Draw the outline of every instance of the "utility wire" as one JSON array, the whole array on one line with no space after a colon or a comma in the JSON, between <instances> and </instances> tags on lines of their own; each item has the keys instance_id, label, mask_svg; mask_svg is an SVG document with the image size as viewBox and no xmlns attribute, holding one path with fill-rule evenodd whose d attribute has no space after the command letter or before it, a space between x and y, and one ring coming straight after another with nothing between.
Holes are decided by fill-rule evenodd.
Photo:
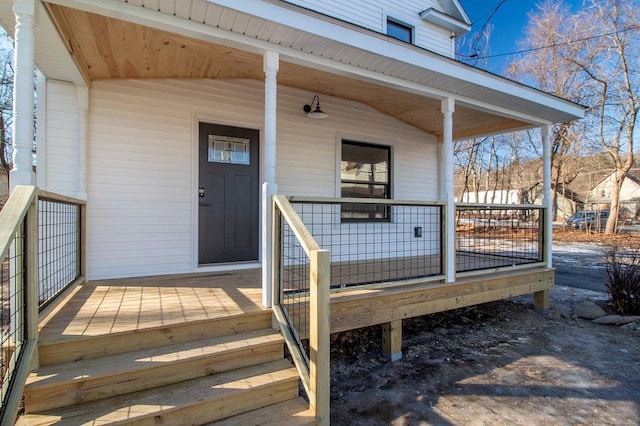
<instances>
[{"instance_id":1,"label":"utility wire","mask_svg":"<svg viewBox=\"0 0 640 426\"><path fill-rule=\"evenodd\" d=\"M476 37L472 43L471 47L475 53L467 57L471 58L479 58L479 53L481 49L478 48L478 45L483 34L487 26L493 17L499 9L507 0L501 0L488 14L488 16L480 30L477 33Z\"/></svg>"},{"instance_id":2,"label":"utility wire","mask_svg":"<svg viewBox=\"0 0 640 426\"><path fill-rule=\"evenodd\" d=\"M565 42L557 43L543 46L505 53L480 56L476 54L469 55L457 54L459 56L471 58L476 59L481 59L499 57L508 56L551 48L568 45L572 44L609 36L619 33L623 33L629 31L640 30L639 26L631 27L611 32L582 38Z\"/></svg>"}]
</instances>

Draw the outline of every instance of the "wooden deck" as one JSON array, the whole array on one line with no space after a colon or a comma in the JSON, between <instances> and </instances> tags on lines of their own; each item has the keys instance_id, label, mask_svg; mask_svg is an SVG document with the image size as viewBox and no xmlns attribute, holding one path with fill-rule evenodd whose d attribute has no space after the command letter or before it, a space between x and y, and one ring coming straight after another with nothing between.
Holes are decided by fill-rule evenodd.
<instances>
[{"instance_id":1,"label":"wooden deck","mask_svg":"<svg viewBox=\"0 0 640 426\"><path fill-rule=\"evenodd\" d=\"M315 424L316 420L306 402L298 397L298 373L284 357L283 337L272 328L272 311L261 306L261 270L137 278L92 282L80 287L42 322L38 348L40 367L29 376L25 390L25 414L18 425L66 424L153 421L171 424L228 419L228 424L236 424L242 419L273 418L270 424ZM533 268L487 273L462 279L450 284L439 281L413 281L389 287L372 286L344 288L330 295L330 326L331 333L382 324L383 342L382 352L391 359L402 357L402 319L534 292L541 306L545 301L544 295L553 285L553 270L538 266ZM301 299L295 315L306 317L309 306ZM308 333L305 326L298 329L302 338ZM164 404L169 399L174 405Z\"/></svg>"},{"instance_id":2,"label":"wooden deck","mask_svg":"<svg viewBox=\"0 0 640 426\"><path fill-rule=\"evenodd\" d=\"M163 327L185 323L267 311L261 304L261 273L259 269L228 273L209 273L135 278L89 282L78 289L68 302L55 311L44 320L40 328L40 338L42 342L127 332L148 328Z\"/></svg>"},{"instance_id":3,"label":"wooden deck","mask_svg":"<svg viewBox=\"0 0 640 426\"><path fill-rule=\"evenodd\" d=\"M261 277L259 268L245 271L178 275L122 279L90 282L79 288L69 301L43 321L40 328L40 344L90 337L129 333L144 329L160 328L242 315L271 312L261 302ZM331 296L331 331L336 332L385 322L389 320L421 315L520 294L532 293L548 289L553 285L553 271L542 267L499 273L490 270L485 274L460 279L454 284L428 282L417 284L394 286L389 289L348 287ZM432 307L424 307L411 314L397 312L398 306L420 301L444 299Z\"/></svg>"}]
</instances>

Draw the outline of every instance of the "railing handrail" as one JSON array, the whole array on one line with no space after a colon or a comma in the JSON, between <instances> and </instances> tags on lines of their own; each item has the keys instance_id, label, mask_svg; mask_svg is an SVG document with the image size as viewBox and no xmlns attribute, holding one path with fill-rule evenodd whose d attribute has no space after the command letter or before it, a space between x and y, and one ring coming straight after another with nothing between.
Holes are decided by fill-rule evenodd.
<instances>
[{"instance_id":1,"label":"railing handrail","mask_svg":"<svg viewBox=\"0 0 640 426\"><path fill-rule=\"evenodd\" d=\"M42 190L38 189L38 198L47 200L59 202L80 205L86 205L86 201L56 193Z\"/></svg>"},{"instance_id":2,"label":"railing handrail","mask_svg":"<svg viewBox=\"0 0 640 426\"><path fill-rule=\"evenodd\" d=\"M16 186L8 200L0 212L0 249L0 259L5 257L10 247L16 232L26 216L30 207L38 194L37 188L33 186L22 186Z\"/></svg>"},{"instance_id":3,"label":"railing handrail","mask_svg":"<svg viewBox=\"0 0 640 426\"><path fill-rule=\"evenodd\" d=\"M282 195L274 195L274 200L281 212L299 241L308 257L312 251L322 250L321 248L314 238L313 236L295 210L286 196Z\"/></svg>"},{"instance_id":4,"label":"railing handrail","mask_svg":"<svg viewBox=\"0 0 640 426\"><path fill-rule=\"evenodd\" d=\"M542 205L528 204L504 204L482 203L468 203L456 202L455 205L456 208L466 208L489 209L507 209L514 210L537 209L546 209L547 207Z\"/></svg>"},{"instance_id":5,"label":"railing handrail","mask_svg":"<svg viewBox=\"0 0 640 426\"><path fill-rule=\"evenodd\" d=\"M415 206L443 206L447 204L442 201L416 200L389 199L375 198L338 198L316 197L295 196L286 197L291 203L312 203L335 204L353 203L364 204L394 205Z\"/></svg>"}]
</instances>

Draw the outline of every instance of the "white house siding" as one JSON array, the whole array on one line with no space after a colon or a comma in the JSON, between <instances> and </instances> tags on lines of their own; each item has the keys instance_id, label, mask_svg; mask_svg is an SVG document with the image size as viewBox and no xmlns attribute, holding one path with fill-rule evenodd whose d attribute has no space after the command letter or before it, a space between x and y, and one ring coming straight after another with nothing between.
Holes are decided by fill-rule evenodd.
<instances>
[{"instance_id":1,"label":"white house siding","mask_svg":"<svg viewBox=\"0 0 640 426\"><path fill-rule=\"evenodd\" d=\"M204 117L213 122L262 129L264 99L262 82L239 80L116 80L95 82L90 94L90 126L88 196L88 256L89 280L144 275L192 272L194 265L195 184L198 170L194 165L194 117ZM333 197L339 196L339 141L341 136L365 142L393 145L394 198L434 200L437 196L437 145L433 137L357 103L321 95L323 108L331 117L321 121L307 119L301 107L313 97L313 93L278 87L277 180L280 194Z\"/></svg>"},{"instance_id":2,"label":"white house siding","mask_svg":"<svg viewBox=\"0 0 640 426\"><path fill-rule=\"evenodd\" d=\"M449 31L424 21L418 16L421 12L431 7L443 13L445 11L437 0L420 1L398 0L376 1L370 0L355 0L347 2L339 0L318 1L302 0L294 0L290 2L300 6L382 33L386 33L386 18L390 17L414 28L414 41L416 45L450 57L453 55Z\"/></svg>"},{"instance_id":3,"label":"white house siding","mask_svg":"<svg viewBox=\"0 0 640 426\"><path fill-rule=\"evenodd\" d=\"M79 136L77 90L75 84L54 80L46 80L46 113L45 117L46 123L46 168L42 168L46 174L44 181L46 190L70 196L76 196L79 189ZM42 163L42 158L38 158L38 163Z\"/></svg>"}]
</instances>

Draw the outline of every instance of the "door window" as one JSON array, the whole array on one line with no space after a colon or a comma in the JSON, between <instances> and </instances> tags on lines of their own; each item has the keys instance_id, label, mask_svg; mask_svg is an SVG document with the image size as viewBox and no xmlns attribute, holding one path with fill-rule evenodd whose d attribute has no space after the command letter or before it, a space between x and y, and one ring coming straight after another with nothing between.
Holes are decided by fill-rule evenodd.
<instances>
[{"instance_id":1,"label":"door window","mask_svg":"<svg viewBox=\"0 0 640 426\"><path fill-rule=\"evenodd\" d=\"M224 136L210 135L208 137L208 162L226 163L244 165L250 165L250 140L248 139L239 138Z\"/></svg>"}]
</instances>

